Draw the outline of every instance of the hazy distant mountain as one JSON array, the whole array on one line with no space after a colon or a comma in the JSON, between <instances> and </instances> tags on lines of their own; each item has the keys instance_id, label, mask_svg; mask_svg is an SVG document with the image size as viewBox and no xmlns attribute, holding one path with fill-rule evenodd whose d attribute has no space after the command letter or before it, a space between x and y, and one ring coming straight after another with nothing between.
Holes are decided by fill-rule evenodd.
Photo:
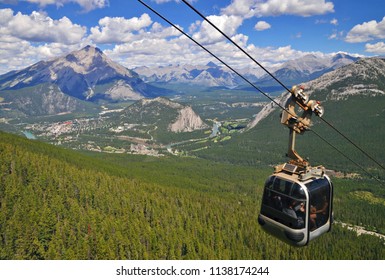
<instances>
[{"instance_id":1,"label":"hazy distant mountain","mask_svg":"<svg viewBox=\"0 0 385 280\"><path fill-rule=\"evenodd\" d=\"M306 82L317 78L326 73L334 70L340 67L356 62L360 58L354 57L343 53L339 53L332 56L319 56L311 54L304 56L294 60L289 61L285 63L277 70L272 73L275 77L283 83L289 86L300 83ZM270 76L264 75L258 82L264 85L271 85L276 83Z\"/></svg>"},{"instance_id":2,"label":"hazy distant mountain","mask_svg":"<svg viewBox=\"0 0 385 280\"><path fill-rule=\"evenodd\" d=\"M212 62L210 62L206 65L201 66L183 65L175 65L151 67L140 67L134 68L134 71L138 73L143 80L148 82L163 83L185 84L196 85L211 87L223 86L228 87L234 87L240 84L242 80L239 76L225 67L219 66Z\"/></svg>"},{"instance_id":3,"label":"hazy distant mountain","mask_svg":"<svg viewBox=\"0 0 385 280\"><path fill-rule=\"evenodd\" d=\"M62 57L48 61L42 61L35 64L22 70L10 72L4 75L0 76L0 90L16 90L46 83L57 85L62 92L70 96L83 100L107 99L114 100L130 99L135 100L152 95L151 90L139 77L135 72L124 67L112 61L99 49L91 46L88 46L78 51L75 51Z\"/></svg>"},{"instance_id":4,"label":"hazy distant mountain","mask_svg":"<svg viewBox=\"0 0 385 280\"><path fill-rule=\"evenodd\" d=\"M245 81L225 66L220 66L212 62L202 66L182 65L175 65L151 67L138 67L134 69L140 76L145 81L156 83L193 84L210 87L218 86L233 87L245 85ZM277 69L268 69L282 82L289 85L305 82L317 78L323 74L348 64L355 62L359 59L342 53L325 56L308 55L287 62ZM240 73L250 81L260 86L271 86L277 83L261 69L257 66L253 67L248 66L237 70Z\"/></svg>"}]
</instances>

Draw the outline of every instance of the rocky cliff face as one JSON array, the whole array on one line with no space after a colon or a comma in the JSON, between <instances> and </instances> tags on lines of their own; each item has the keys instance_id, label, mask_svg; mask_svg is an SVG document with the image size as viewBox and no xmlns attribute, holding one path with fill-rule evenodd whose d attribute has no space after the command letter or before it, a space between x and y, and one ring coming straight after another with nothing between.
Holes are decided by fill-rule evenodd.
<instances>
[{"instance_id":1,"label":"rocky cliff face","mask_svg":"<svg viewBox=\"0 0 385 280\"><path fill-rule=\"evenodd\" d=\"M202 120L193 110L192 108L188 106L183 108L179 110L179 114L177 119L176 119L174 123L170 124L169 129L170 131L175 132L189 132L197 130L206 128L208 127Z\"/></svg>"},{"instance_id":2,"label":"rocky cliff face","mask_svg":"<svg viewBox=\"0 0 385 280\"><path fill-rule=\"evenodd\" d=\"M189 106L183 105L163 97L159 97L152 99L142 99L123 110L121 119L123 122L138 123L138 124L155 125L159 129L167 130L173 132L189 132L209 127L202 121L202 120L198 114Z\"/></svg>"}]
</instances>

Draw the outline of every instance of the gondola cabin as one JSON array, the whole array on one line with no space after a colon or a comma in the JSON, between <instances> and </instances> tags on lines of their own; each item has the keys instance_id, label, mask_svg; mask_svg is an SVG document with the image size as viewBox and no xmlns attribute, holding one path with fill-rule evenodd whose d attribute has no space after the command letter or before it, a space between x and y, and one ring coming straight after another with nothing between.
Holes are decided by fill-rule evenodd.
<instances>
[{"instance_id":1,"label":"gondola cabin","mask_svg":"<svg viewBox=\"0 0 385 280\"><path fill-rule=\"evenodd\" d=\"M291 245L298 246L304 246L317 237L331 230L332 220L332 207L333 189L332 184L328 176L324 174L323 170L318 170L315 168L306 174L305 176L295 173L297 166L286 163L281 171L275 173L268 178L265 184L258 222L265 231Z\"/></svg>"}]
</instances>

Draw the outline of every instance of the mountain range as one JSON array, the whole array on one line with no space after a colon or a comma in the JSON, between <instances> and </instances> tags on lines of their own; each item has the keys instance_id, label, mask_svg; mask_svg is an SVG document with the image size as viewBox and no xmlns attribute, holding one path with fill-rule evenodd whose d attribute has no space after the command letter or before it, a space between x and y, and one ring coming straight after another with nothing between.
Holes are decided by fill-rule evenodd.
<instances>
[{"instance_id":1,"label":"mountain range","mask_svg":"<svg viewBox=\"0 0 385 280\"><path fill-rule=\"evenodd\" d=\"M216 87L220 86L231 87L235 87L241 83L242 79L236 74L224 67L219 66L212 62L207 63L209 64L199 66L189 65L173 65L149 67L146 66L134 68L134 71L137 72L142 79L147 82L173 84L189 84L210 87Z\"/></svg>"},{"instance_id":2,"label":"mountain range","mask_svg":"<svg viewBox=\"0 0 385 280\"><path fill-rule=\"evenodd\" d=\"M0 106L3 110L1 115L9 117L35 115L45 115L83 111L90 107L100 100L111 102L130 100L137 100L147 97L155 97L164 90L147 84L140 79L138 74L109 59L99 48L87 46L82 49L52 60L39 62L19 71L12 71L0 76L0 95L2 99Z\"/></svg>"},{"instance_id":3,"label":"mountain range","mask_svg":"<svg viewBox=\"0 0 385 280\"><path fill-rule=\"evenodd\" d=\"M285 62L281 67L273 72L273 75L283 83L285 84L292 85L309 81L317 78L321 76L326 73L330 72L343 66L348 65L359 60L360 58L351 56L347 54L343 53L338 53L334 55L328 55L318 56L313 54L309 54L299 58ZM269 85L277 83L268 75L266 74L258 80L258 84L265 85Z\"/></svg>"},{"instance_id":4,"label":"mountain range","mask_svg":"<svg viewBox=\"0 0 385 280\"><path fill-rule=\"evenodd\" d=\"M148 67L146 66L134 68L134 69L144 81L155 83L178 84L190 84L208 87L227 87L232 88L245 85L245 81L225 66L220 66L210 61L208 64L200 66L184 65L175 65ZM305 82L317 78L323 74L357 61L359 58L342 53L338 53L334 55L329 55L319 56L311 54L286 62L282 65L271 70L272 74L278 79L284 83L289 84L295 84ZM260 68L245 67L236 70L250 81L259 85L266 86L274 85L275 81Z\"/></svg>"},{"instance_id":5,"label":"mountain range","mask_svg":"<svg viewBox=\"0 0 385 280\"><path fill-rule=\"evenodd\" d=\"M54 115L67 112L83 112L92 109L97 110L82 119L81 114L75 114L77 120L60 122L60 117L53 116L51 123L35 119L34 125L20 125L23 131L29 130L39 138L50 132L55 140L78 147L79 143L101 147L114 145L118 148L127 150L127 143L143 143L153 145L154 149L165 147L171 143L181 143L181 149L199 157L225 159L230 162L243 162L252 163L261 161L258 157L267 154L271 164L279 162L283 153L281 147L286 146L287 137L284 128L279 129L279 109L270 103L263 108L265 102L252 98L253 93L242 107L237 107L228 116L224 116L222 106L218 109L214 105L221 103L229 108L237 102L244 101L244 91L215 89L203 97L178 96L178 100L189 105L183 105L169 99L157 97L151 90L150 84L143 81L135 71L127 70L136 82L129 84L130 79L117 81L133 88L138 85L138 97L142 98L123 110L123 104L110 104L101 112L100 100L84 95L78 97L64 93L57 82L34 83L34 78L26 77L47 77L40 73L49 73L43 66L40 72L32 71L39 63L28 68L30 72L25 69L8 73L0 77L0 125L9 127L18 122L17 117ZM338 125L341 131L346 131L363 147L376 154L384 156L381 145L385 136L385 130L377 128L384 121L385 73L385 60L380 58L365 58L349 63L352 59L341 54L332 59L318 60L310 56L298 60L292 64L291 69L301 69L305 73L321 73L329 65L328 69L337 68L311 81L303 83L306 92L310 94L312 99L320 100L325 106L325 118ZM95 48L89 47L71 54L75 56L88 53L104 58L103 54ZM238 119L243 121L239 127L249 126L242 133L229 129L229 124L223 125L231 119L236 127ZM328 162L336 155L329 151L315 156L322 162ZM214 129L217 120L224 126L219 128L216 137L210 138L210 125ZM305 154L318 151L318 145L311 150L311 145L320 143L318 138L314 143L310 142L302 146L308 150ZM45 64L53 66L59 64L59 61L68 61L68 55ZM376 145L367 146L367 133L376 131L370 138ZM340 171L347 164L341 160L333 163ZM217 65L211 63L205 66L205 73L209 73L208 69L218 69ZM279 102L284 102L287 93L277 97ZM86 81L94 81L94 89L98 88L98 82L90 78ZM317 124L323 132L327 135L331 132ZM90 58L86 55L79 63L84 63ZM115 108L119 108L119 112L105 113ZM141 87L150 90L140 95ZM79 131L83 132L83 139L78 139ZM230 147L223 154L222 146ZM71 66L77 70L79 65L75 63ZM57 138L58 131L62 132L61 139ZM13 126L13 131L22 131ZM337 143L346 144L336 138ZM217 151L216 143L221 143ZM121 141L112 143L111 139ZM252 150L258 150L255 156ZM352 149L347 153L357 152ZM253 108L256 101L259 105ZM152 98L144 98L145 94ZM86 69L91 69L91 63ZM13 124L8 120L13 118ZM118 73L117 78L123 76ZM178 144L172 146L177 148Z\"/></svg>"},{"instance_id":6,"label":"mountain range","mask_svg":"<svg viewBox=\"0 0 385 280\"><path fill-rule=\"evenodd\" d=\"M84 112L90 110L98 110L100 102L116 102L128 100L137 100L171 94L170 90L161 89L164 84L177 84L210 87L220 87L235 88L245 86L244 81L236 74L224 67L211 62L204 66L178 65L149 67L143 66L131 70L111 60L98 48L91 46L87 46L82 49L48 61L41 61L22 70L12 71L0 76L0 117L13 118L23 116L31 116L52 115L71 112ZM351 63L359 59L340 53L333 56L322 56L308 55L286 63L272 73L280 80L288 84L293 84L306 81L332 70ZM273 82L259 69L247 67L238 71L252 82L262 86L270 86Z\"/></svg>"}]
</instances>

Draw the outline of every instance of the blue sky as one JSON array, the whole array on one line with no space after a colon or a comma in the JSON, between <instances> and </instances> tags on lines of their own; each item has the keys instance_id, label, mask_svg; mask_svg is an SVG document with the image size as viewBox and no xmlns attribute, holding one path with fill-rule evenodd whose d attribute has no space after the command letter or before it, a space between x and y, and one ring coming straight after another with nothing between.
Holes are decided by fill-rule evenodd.
<instances>
[{"instance_id":1,"label":"blue sky","mask_svg":"<svg viewBox=\"0 0 385 280\"><path fill-rule=\"evenodd\" d=\"M204 64L213 59L198 47L188 40L135 0L0 0L0 74L28 66L38 61L51 59L81 48L89 44L99 47L111 58L127 67L173 64ZM385 8L383 0L352 1L348 0L193 0L193 5L248 51L254 57L267 67L273 67L286 61L311 53L321 55L342 52L364 56L385 55ZM180 0L144 0L227 62L235 67L242 68L252 65L249 60L243 56L221 36L214 31Z\"/></svg>"}]
</instances>

